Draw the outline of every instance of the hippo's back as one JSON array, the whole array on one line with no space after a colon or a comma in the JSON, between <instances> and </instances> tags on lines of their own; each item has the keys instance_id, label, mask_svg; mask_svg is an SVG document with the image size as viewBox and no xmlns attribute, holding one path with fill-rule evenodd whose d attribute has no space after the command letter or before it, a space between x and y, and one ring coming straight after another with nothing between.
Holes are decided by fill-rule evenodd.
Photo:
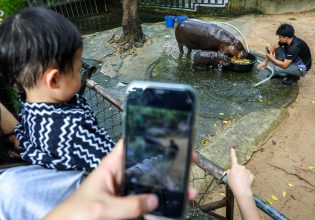
<instances>
[{"instance_id":1,"label":"hippo's back","mask_svg":"<svg viewBox=\"0 0 315 220\"><path fill-rule=\"evenodd\" d=\"M188 19L181 22L181 24L176 27L175 34L176 39L178 43L184 45L190 49L210 50L219 51L219 46L224 40L231 41L231 37L229 33L217 25L193 19Z\"/></svg>"}]
</instances>

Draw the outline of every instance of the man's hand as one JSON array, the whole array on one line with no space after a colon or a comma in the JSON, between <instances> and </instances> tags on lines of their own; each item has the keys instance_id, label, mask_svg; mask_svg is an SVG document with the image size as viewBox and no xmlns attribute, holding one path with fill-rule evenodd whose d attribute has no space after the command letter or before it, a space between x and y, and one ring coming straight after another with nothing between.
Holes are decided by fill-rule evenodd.
<instances>
[{"instance_id":1,"label":"man's hand","mask_svg":"<svg viewBox=\"0 0 315 220\"><path fill-rule=\"evenodd\" d=\"M257 69L261 70L265 68L266 68L267 64L268 64L268 60L266 59L260 63L257 67Z\"/></svg>"},{"instance_id":2,"label":"man's hand","mask_svg":"<svg viewBox=\"0 0 315 220\"><path fill-rule=\"evenodd\" d=\"M131 195L122 197L118 195L123 179L123 165L124 155L123 142L119 141L113 151L104 158L99 166L85 179L80 187L66 200L51 212L44 220L57 220L61 219L74 220L92 220L96 219L100 220L123 219L134 219L146 213L153 211L158 205L158 197L152 194ZM190 200L195 197L197 193L195 189L189 188L187 197Z\"/></svg>"}]
</instances>

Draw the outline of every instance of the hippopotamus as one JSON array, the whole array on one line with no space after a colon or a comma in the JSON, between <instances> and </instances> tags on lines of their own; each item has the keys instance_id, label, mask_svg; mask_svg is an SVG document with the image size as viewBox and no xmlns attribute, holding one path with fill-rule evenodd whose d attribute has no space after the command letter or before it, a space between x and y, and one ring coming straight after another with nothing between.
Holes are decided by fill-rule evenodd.
<instances>
[{"instance_id":1,"label":"hippopotamus","mask_svg":"<svg viewBox=\"0 0 315 220\"><path fill-rule=\"evenodd\" d=\"M194 55L193 62L193 66L210 66L217 67L220 63L220 65L227 66L230 64L229 61L229 56L226 54L220 52L212 51L199 51Z\"/></svg>"},{"instance_id":2,"label":"hippopotamus","mask_svg":"<svg viewBox=\"0 0 315 220\"><path fill-rule=\"evenodd\" d=\"M176 27L175 34L179 49L180 53L184 53L183 48L184 44L188 49L189 54L192 49L206 50L223 52L231 56L239 58L239 59L246 58L247 53L242 43L231 34L229 32L215 24L201 21L194 19L188 19L183 21Z\"/></svg>"}]
</instances>

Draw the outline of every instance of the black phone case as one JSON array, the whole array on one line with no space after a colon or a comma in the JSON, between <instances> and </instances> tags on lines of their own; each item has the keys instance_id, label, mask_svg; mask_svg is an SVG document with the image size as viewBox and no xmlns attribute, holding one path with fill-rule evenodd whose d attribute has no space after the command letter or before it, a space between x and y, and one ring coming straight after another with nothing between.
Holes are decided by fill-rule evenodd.
<instances>
[{"instance_id":1,"label":"black phone case","mask_svg":"<svg viewBox=\"0 0 315 220\"><path fill-rule=\"evenodd\" d=\"M191 132L190 136L188 139L188 145L187 152L188 156L186 162L181 165L186 166L185 170L184 191L178 195L178 192L170 191L166 188L161 190L150 186L144 186L138 183L133 184L126 180L129 179L130 181L130 174L129 177L126 169L125 172L124 179L125 177L123 193L125 195L131 194L150 193L154 193L158 196L159 200L159 207L150 214L154 215L161 216L175 219L182 218L183 212L185 208L185 201L188 183L187 184L189 173L191 156L194 132L195 112L196 112L197 98L195 90L191 86L183 84L176 84L142 81L137 81L132 83L131 83L127 89L127 95L124 112L125 115L124 120L124 141L126 153L129 147L127 143L128 139L131 137L129 132L134 131L130 129L127 124L130 116L128 112L129 98L135 97L128 93L128 91L134 92L135 91L139 91L139 88L153 88L159 90L171 90L184 91L188 92L192 95L194 100L194 104L192 110ZM160 103L163 107L172 109L172 105L177 101L172 99L173 100L166 100ZM129 162L126 156L125 163L125 167L127 170ZM168 157L172 157L173 151L167 152ZM183 205L172 204L173 202L179 201ZM180 198L180 201L176 199L174 201L173 197ZM147 140L151 142L155 140L151 138ZM161 104L164 102L168 103L171 105ZM150 96L144 96L147 98Z\"/></svg>"}]
</instances>

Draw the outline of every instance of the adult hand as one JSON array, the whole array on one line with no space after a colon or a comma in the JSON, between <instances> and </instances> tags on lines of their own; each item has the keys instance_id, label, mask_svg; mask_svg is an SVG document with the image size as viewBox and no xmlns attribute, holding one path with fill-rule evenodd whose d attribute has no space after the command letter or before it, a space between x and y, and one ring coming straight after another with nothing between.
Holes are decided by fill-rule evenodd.
<instances>
[{"instance_id":1,"label":"adult hand","mask_svg":"<svg viewBox=\"0 0 315 220\"><path fill-rule=\"evenodd\" d=\"M239 206L242 217L243 220L254 220L259 219L256 206L253 199L253 193L251 187L253 183L254 179L253 175L245 166L239 165L234 148L231 148L231 169L228 170L227 173L228 184L232 191L234 195Z\"/></svg>"},{"instance_id":2,"label":"adult hand","mask_svg":"<svg viewBox=\"0 0 315 220\"><path fill-rule=\"evenodd\" d=\"M117 196L117 194L122 182L123 168L123 146L122 141L119 141L113 151L103 159L99 167L94 170L85 180L76 192L70 196L67 200L50 213L45 219L47 220L56 219L67 219L69 220L74 219L78 220L80 219L84 220L95 219L128 219L135 218L153 210L158 206L158 200L155 195L151 194L134 195L123 197Z\"/></svg>"},{"instance_id":3,"label":"adult hand","mask_svg":"<svg viewBox=\"0 0 315 220\"><path fill-rule=\"evenodd\" d=\"M269 60L271 60L271 61L275 59L273 55L271 54L266 54L266 58Z\"/></svg>"},{"instance_id":4,"label":"adult hand","mask_svg":"<svg viewBox=\"0 0 315 220\"><path fill-rule=\"evenodd\" d=\"M0 127L2 131L4 134L8 134L13 132L15 127L18 123L17 119L13 116L11 112L1 103L0 104ZM10 135L9 140L10 141L15 144L16 152L18 149L19 143L15 136L16 135ZM14 152L10 152L15 156L17 156L19 155Z\"/></svg>"},{"instance_id":5,"label":"adult hand","mask_svg":"<svg viewBox=\"0 0 315 220\"><path fill-rule=\"evenodd\" d=\"M117 195L122 183L123 171L123 163L124 157L123 142L119 141L113 151L103 159L101 163L85 180L76 192L69 197L65 202L60 205L45 218L47 220L58 219L74 219L78 220L82 219L86 220L93 219L131 219L136 218L146 213L154 210L158 205L158 200L156 196L152 194L132 195L124 197L121 197ZM188 192L188 199L191 199L196 196L196 190L190 189Z\"/></svg>"},{"instance_id":6,"label":"adult hand","mask_svg":"<svg viewBox=\"0 0 315 220\"><path fill-rule=\"evenodd\" d=\"M254 178L253 174L244 166L243 165L239 165L238 162L234 148L231 148L231 168L227 172L228 183L235 196L242 195L247 195L252 196L253 194L251 189L252 183L253 185Z\"/></svg>"}]
</instances>

